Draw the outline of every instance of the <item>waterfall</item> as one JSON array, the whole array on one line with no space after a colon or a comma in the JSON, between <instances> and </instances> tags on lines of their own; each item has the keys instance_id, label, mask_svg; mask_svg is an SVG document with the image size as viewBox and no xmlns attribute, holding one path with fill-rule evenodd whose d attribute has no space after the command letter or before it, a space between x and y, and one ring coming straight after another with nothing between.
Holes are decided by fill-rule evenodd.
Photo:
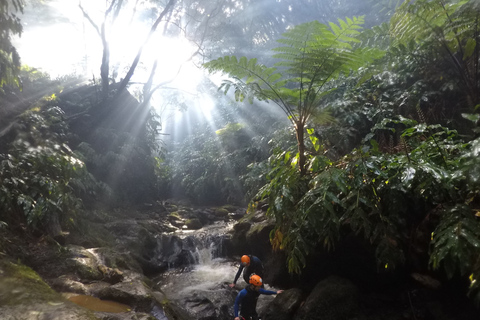
<instances>
[{"instance_id":1,"label":"waterfall","mask_svg":"<svg viewBox=\"0 0 480 320\"><path fill-rule=\"evenodd\" d=\"M225 248L223 244L229 237L227 232L231 226L225 223L217 223L198 230L178 231L173 233L165 234L161 234L157 236L157 245L155 251L155 259L157 264L165 269L169 270L201 264L210 264L216 259L226 256Z\"/></svg>"},{"instance_id":2,"label":"waterfall","mask_svg":"<svg viewBox=\"0 0 480 320\"><path fill-rule=\"evenodd\" d=\"M239 266L235 263L225 258L226 255L224 243L228 236L227 232L231 226L224 223L209 226L200 230L174 233L166 235L160 235L157 240L157 258L160 263L167 263L169 269L155 280L164 292L171 296L184 295L196 291L212 290L218 288L219 284L231 283Z\"/></svg>"},{"instance_id":3,"label":"waterfall","mask_svg":"<svg viewBox=\"0 0 480 320\"><path fill-rule=\"evenodd\" d=\"M199 248L197 247L195 248L195 252L193 253L195 264L200 265L212 265L213 263L214 258L218 257L218 250L219 252L217 245L213 242L209 243L211 244L203 248Z\"/></svg>"}]
</instances>

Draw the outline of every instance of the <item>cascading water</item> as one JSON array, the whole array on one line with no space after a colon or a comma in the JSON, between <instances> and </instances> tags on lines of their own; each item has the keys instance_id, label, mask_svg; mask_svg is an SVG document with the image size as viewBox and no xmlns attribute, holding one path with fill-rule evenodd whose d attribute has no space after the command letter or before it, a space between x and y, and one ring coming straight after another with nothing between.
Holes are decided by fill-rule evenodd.
<instances>
[{"instance_id":1,"label":"cascading water","mask_svg":"<svg viewBox=\"0 0 480 320\"><path fill-rule=\"evenodd\" d=\"M239 278L237 288L231 288L227 285L232 283L239 266L239 262L226 258L228 256L227 239L229 239L228 231L231 229L232 225L225 223L217 223L195 231L185 231L159 236L158 241L158 262L169 266L167 270L153 280L156 288L165 294L167 300L183 313L185 317L173 317L179 319L212 320L231 320L233 316L233 306L238 290L244 286L243 277ZM258 310L269 303L275 297L262 295L259 299ZM163 312L155 316L160 320L168 319Z\"/></svg>"},{"instance_id":2,"label":"cascading water","mask_svg":"<svg viewBox=\"0 0 480 320\"><path fill-rule=\"evenodd\" d=\"M170 310L174 309L178 315L171 317L177 319L216 319L220 320L232 318L233 304L237 291L228 287L228 283L232 281L238 266L235 262L225 258L227 255L224 241L229 238L228 231L232 225L218 222L195 231L180 231L170 234L159 235L157 245L157 261L162 265L170 267L164 272L153 279L156 289L163 293L168 301ZM159 313L154 313L156 318L161 320L168 319L162 309Z\"/></svg>"},{"instance_id":3,"label":"cascading water","mask_svg":"<svg viewBox=\"0 0 480 320\"><path fill-rule=\"evenodd\" d=\"M161 237L170 237L169 241L161 238L160 243L164 243L174 244L175 250L168 250L163 244L160 248L164 251L173 253L173 255L166 257L164 252L159 253L161 257L169 261L170 268L160 276L155 279L158 287L170 298L177 298L199 291L215 290L220 285L232 282L238 267L234 262L225 258L224 242L228 237L227 233L231 226L225 223L219 223L204 228L198 231L185 231L169 235L164 235ZM177 240L171 240L173 236Z\"/></svg>"}]
</instances>

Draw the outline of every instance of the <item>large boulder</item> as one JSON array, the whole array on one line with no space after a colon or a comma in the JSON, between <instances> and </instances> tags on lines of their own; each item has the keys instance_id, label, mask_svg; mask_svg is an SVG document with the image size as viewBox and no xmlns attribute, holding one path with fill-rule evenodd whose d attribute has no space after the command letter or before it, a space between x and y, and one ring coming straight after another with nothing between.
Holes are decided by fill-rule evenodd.
<instances>
[{"instance_id":1,"label":"large boulder","mask_svg":"<svg viewBox=\"0 0 480 320\"><path fill-rule=\"evenodd\" d=\"M350 280L336 276L330 276L317 284L295 316L294 320L347 320L352 314L358 310L358 289Z\"/></svg>"},{"instance_id":2,"label":"large boulder","mask_svg":"<svg viewBox=\"0 0 480 320\"><path fill-rule=\"evenodd\" d=\"M233 306L237 292L229 288L225 286L214 288L211 290L195 290L189 294L177 299L170 301L170 308L174 308L178 314L183 314L182 320L231 320L233 317Z\"/></svg>"},{"instance_id":3,"label":"large boulder","mask_svg":"<svg viewBox=\"0 0 480 320\"><path fill-rule=\"evenodd\" d=\"M91 311L84 309L69 301L53 290L42 280L38 274L31 269L23 265L12 262L6 259L0 259L0 319L5 320L29 320L33 319L44 320L91 320L98 319Z\"/></svg>"},{"instance_id":4,"label":"large boulder","mask_svg":"<svg viewBox=\"0 0 480 320\"><path fill-rule=\"evenodd\" d=\"M291 320L298 309L300 305L304 298L302 291L296 288L287 290L282 293L277 295L273 301L268 305L266 309L262 315L262 320Z\"/></svg>"},{"instance_id":5,"label":"large boulder","mask_svg":"<svg viewBox=\"0 0 480 320\"><path fill-rule=\"evenodd\" d=\"M133 308L138 311L149 312L153 307L156 300L155 299L150 288L143 282L138 280L134 280L136 281L121 282L111 286L106 287L98 293L98 297L101 299L114 301L129 305Z\"/></svg>"}]
</instances>

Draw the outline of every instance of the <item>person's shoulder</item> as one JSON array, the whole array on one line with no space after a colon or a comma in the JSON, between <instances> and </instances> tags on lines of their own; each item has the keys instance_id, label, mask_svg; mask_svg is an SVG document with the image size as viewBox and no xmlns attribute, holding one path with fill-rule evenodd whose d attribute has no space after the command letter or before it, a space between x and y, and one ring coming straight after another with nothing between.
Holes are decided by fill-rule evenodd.
<instances>
[{"instance_id":1,"label":"person's shoulder","mask_svg":"<svg viewBox=\"0 0 480 320\"><path fill-rule=\"evenodd\" d=\"M240 290L238 294L239 295L245 295L247 292L247 288L243 288L245 289Z\"/></svg>"}]
</instances>

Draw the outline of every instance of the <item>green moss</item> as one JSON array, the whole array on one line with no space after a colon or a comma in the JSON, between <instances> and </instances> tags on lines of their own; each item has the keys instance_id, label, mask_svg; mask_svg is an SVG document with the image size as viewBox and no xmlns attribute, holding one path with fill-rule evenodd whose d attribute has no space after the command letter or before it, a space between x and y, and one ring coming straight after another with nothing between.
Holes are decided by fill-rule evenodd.
<instances>
[{"instance_id":1,"label":"green moss","mask_svg":"<svg viewBox=\"0 0 480 320\"><path fill-rule=\"evenodd\" d=\"M215 214L218 216L227 216L230 211L228 209L222 208L216 208L215 210Z\"/></svg>"},{"instance_id":2,"label":"green moss","mask_svg":"<svg viewBox=\"0 0 480 320\"><path fill-rule=\"evenodd\" d=\"M168 215L174 217L178 219L182 219L181 218L178 212L176 211L172 212Z\"/></svg>"},{"instance_id":3,"label":"green moss","mask_svg":"<svg viewBox=\"0 0 480 320\"><path fill-rule=\"evenodd\" d=\"M30 268L26 266L19 264L15 264L12 262L7 260L4 260L0 261L0 269L6 273L4 275L8 277L12 277L16 278L20 280L24 279L27 280L42 281L42 280L39 275Z\"/></svg>"},{"instance_id":4,"label":"green moss","mask_svg":"<svg viewBox=\"0 0 480 320\"><path fill-rule=\"evenodd\" d=\"M233 212L237 210L237 207L236 207L232 205L225 205L220 208L226 210L229 212Z\"/></svg>"},{"instance_id":5,"label":"green moss","mask_svg":"<svg viewBox=\"0 0 480 320\"><path fill-rule=\"evenodd\" d=\"M14 263L7 260L0 260L0 286L2 294L0 296L0 305L18 305L28 303L29 301L44 302L60 301L63 299L41 279L39 275L31 269L23 265Z\"/></svg>"},{"instance_id":6,"label":"green moss","mask_svg":"<svg viewBox=\"0 0 480 320\"><path fill-rule=\"evenodd\" d=\"M240 223L241 222L249 222L254 218L255 214L255 212L253 211L251 212L247 212L247 214L237 221Z\"/></svg>"}]
</instances>

